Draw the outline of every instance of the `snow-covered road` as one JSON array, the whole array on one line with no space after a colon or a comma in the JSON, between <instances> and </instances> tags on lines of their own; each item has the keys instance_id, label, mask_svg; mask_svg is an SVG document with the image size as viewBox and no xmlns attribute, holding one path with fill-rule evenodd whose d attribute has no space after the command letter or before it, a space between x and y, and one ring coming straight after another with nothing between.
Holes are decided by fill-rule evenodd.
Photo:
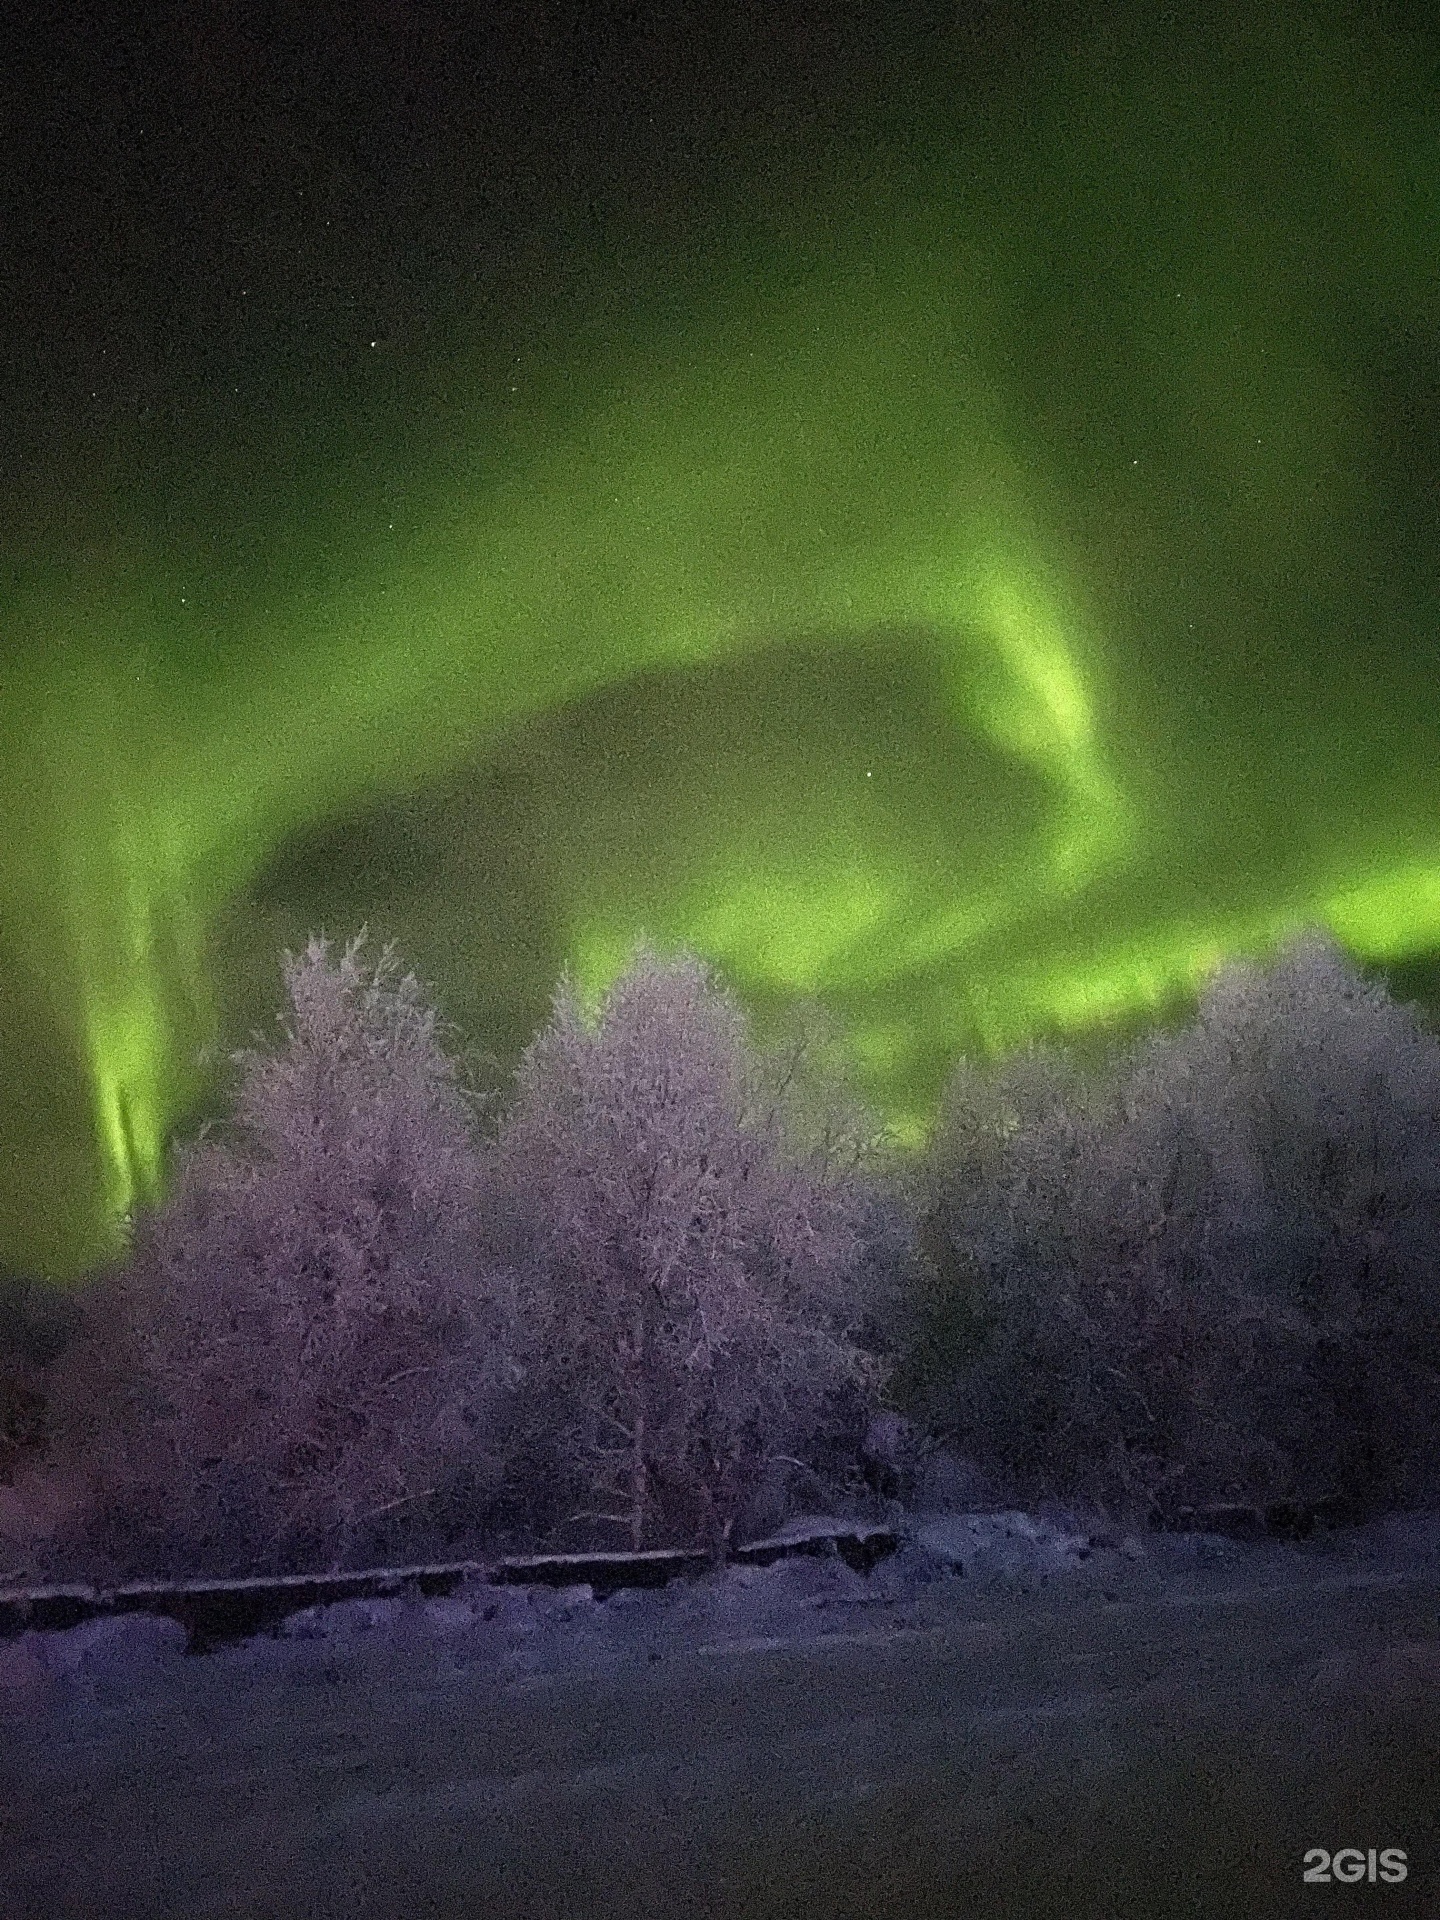
<instances>
[{"instance_id":1,"label":"snow-covered road","mask_svg":"<svg viewBox=\"0 0 1440 1920\"><path fill-rule=\"evenodd\" d=\"M1361 1887L1302 1885L1306 1849L1405 1849L1407 1879L1362 1888L1387 1911L1440 1914L1440 1515L1287 1547L1148 1537L1138 1549L1077 1552L1059 1535L941 1520L866 1577L834 1561L792 1560L595 1602L580 1592L479 1587L448 1600L360 1602L292 1620L286 1633L201 1658L182 1656L172 1623L98 1621L31 1651L38 1680L0 1695L0 1912L7 1920L331 1916L545 1916L864 1916L1216 1914L1292 1915L1363 1896Z\"/></svg>"}]
</instances>

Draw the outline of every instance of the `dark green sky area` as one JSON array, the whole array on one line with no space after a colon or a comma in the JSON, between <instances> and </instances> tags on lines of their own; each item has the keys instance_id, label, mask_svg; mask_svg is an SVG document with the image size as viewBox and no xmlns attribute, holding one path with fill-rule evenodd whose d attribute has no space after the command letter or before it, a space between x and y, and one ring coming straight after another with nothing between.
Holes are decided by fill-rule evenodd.
<instances>
[{"instance_id":1,"label":"dark green sky area","mask_svg":"<svg viewBox=\"0 0 1440 1920\"><path fill-rule=\"evenodd\" d=\"M199 1052L239 1044L280 1010L279 952L316 930L394 938L471 1043L508 1061L542 1018L562 966L603 987L642 932L710 956L764 1022L813 995L840 1015L859 1074L904 1138L919 1139L949 1060L1050 1032L1087 1040L1180 1008L1215 962L1319 919L1411 995L1440 979L1440 35L1399 6L1161 7L477 8L283 3L66 14L5 63L0 588L0 1265L72 1275L113 1246L113 1218L162 1192L167 1148L230 1084Z\"/></svg>"}]
</instances>

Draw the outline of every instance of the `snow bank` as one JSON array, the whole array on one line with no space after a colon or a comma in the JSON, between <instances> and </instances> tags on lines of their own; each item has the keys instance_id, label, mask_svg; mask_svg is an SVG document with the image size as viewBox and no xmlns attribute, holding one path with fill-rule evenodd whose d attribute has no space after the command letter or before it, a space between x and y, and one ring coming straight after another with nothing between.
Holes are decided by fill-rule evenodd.
<instances>
[{"instance_id":1,"label":"snow bank","mask_svg":"<svg viewBox=\"0 0 1440 1920\"><path fill-rule=\"evenodd\" d=\"M48 1694L55 1681L71 1678L116 1684L148 1677L185 1652L189 1637L184 1627L166 1616L134 1613L96 1617L63 1632L31 1630L0 1644L0 1698L38 1698Z\"/></svg>"},{"instance_id":2,"label":"snow bank","mask_svg":"<svg viewBox=\"0 0 1440 1920\"><path fill-rule=\"evenodd\" d=\"M494 1662L500 1671L558 1666L597 1655L632 1656L695 1637L705 1641L779 1633L824 1633L836 1619L883 1597L902 1599L939 1578L961 1575L1027 1583L1037 1576L1074 1572L1091 1554L1091 1537L1066 1525L1016 1512L923 1515L903 1526L901 1548L867 1574L847 1564L833 1542L862 1528L855 1520L813 1515L794 1518L763 1544L807 1546L764 1564L733 1562L722 1569L675 1577L662 1587L622 1587L599 1599L590 1583L556 1586L468 1581L448 1596L425 1599L357 1599L312 1606L284 1620L273 1636L282 1642L326 1641L338 1650L383 1640L411 1647L434 1646L455 1660Z\"/></svg>"},{"instance_id":3,"label":"snow bank","mask_svg":"<svg viewBox=\"0 0 1440 1920\"><path fill-rule=\"evenodd\" d=\"M966 1576L1006 1578L1063 1574L1081 1566L1092 1554L1091 1536L1018 1511L931 1516L917 1519L908 1530L914 1555L922 1556L953 1573Z\"/></svg>"},{"instance_id":4,"label":"snow bank","mask_svg":"<svg viewBox=\"0 0 1440 1920\"><path fill-rule=\"evenodd\" d=\"M346 1638L365 1633L391 1633L406 1621L407 1614L413 1612L413 1603L391 1597L365 1597L351 1600L309 1606L287 1616L276 1629L276 1638L303 1640L325 1637Z\"/></svg>"}]
</instances>

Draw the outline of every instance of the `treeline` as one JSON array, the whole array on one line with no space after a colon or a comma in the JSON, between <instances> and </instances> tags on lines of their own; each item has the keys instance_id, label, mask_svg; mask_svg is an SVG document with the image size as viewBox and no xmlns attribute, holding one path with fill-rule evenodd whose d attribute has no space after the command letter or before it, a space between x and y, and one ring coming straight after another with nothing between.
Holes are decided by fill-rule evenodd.
<instances>
[{"instance_id":1,"label":"treeline","mask_svg":"<svg viewBox=\"0 0 1440 1920\"><path fill-rule=\"evenodd\" d=\"M234 1119L182 1151L165 1208L138 1222L126 1258L87 1284L66 1314L0 1313L1 1478L60 1490L43 1525L6 1544L0 1503L0 1571L27 1575L281 1571L512 1546L705 1544L714 1552L796 1509L916 1495L930 1460L963 1456L1004 1500L1079 1504L1143 1523L1195 1504L1340 1500L1356 1512L1427 1502L1440 1491L1440 1041L1322 940L1301 942L1267 971L1232 965L1216 976L1188 1027L1155 1035L1099 1073L1042 1050L953 1075L930 1151L902 1161L803 1039L780 1053L754 1047L736 1002L700 961L641 952L590 1019L567 982L497 1110L466 1084L427 996L388 951L366 966L361 938L335 960L323 940L285 961L284 1045L239 1053Z\"/></svg>"}]
</instances>

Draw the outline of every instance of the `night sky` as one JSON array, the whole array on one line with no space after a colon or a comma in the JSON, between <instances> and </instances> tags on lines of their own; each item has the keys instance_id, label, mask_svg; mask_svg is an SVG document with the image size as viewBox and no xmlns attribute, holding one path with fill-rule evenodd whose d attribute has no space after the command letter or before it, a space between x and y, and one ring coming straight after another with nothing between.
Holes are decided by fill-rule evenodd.
<instances>
[{"instance_id":1,"label":"night sky","mask_svg":"<svg viewBox=\"0 0 1440 1920\"><path fill-rule=\"evenodd\" d=\"M229 1100L224 1054L281 1011L280 953L314 931L394 940L470 1043L509 1063L542 1019L563 966L600 989L643 933L712 958L766 1028L807 995L833 1008L879 1110L917 1142L950 1060L1052 1033L1085 1041L1176 1010L1223 954L1264 954L1292 927L1321 920L1409 997L1440 982L1440 33L1399 5L1111 6L515 7L278 3L66 10L0 61L0 490L0 1075L0 1266L65 1277L108 1252L118 1215L161 1194L169 1143Z\"/></svg>"}]
</instances>

